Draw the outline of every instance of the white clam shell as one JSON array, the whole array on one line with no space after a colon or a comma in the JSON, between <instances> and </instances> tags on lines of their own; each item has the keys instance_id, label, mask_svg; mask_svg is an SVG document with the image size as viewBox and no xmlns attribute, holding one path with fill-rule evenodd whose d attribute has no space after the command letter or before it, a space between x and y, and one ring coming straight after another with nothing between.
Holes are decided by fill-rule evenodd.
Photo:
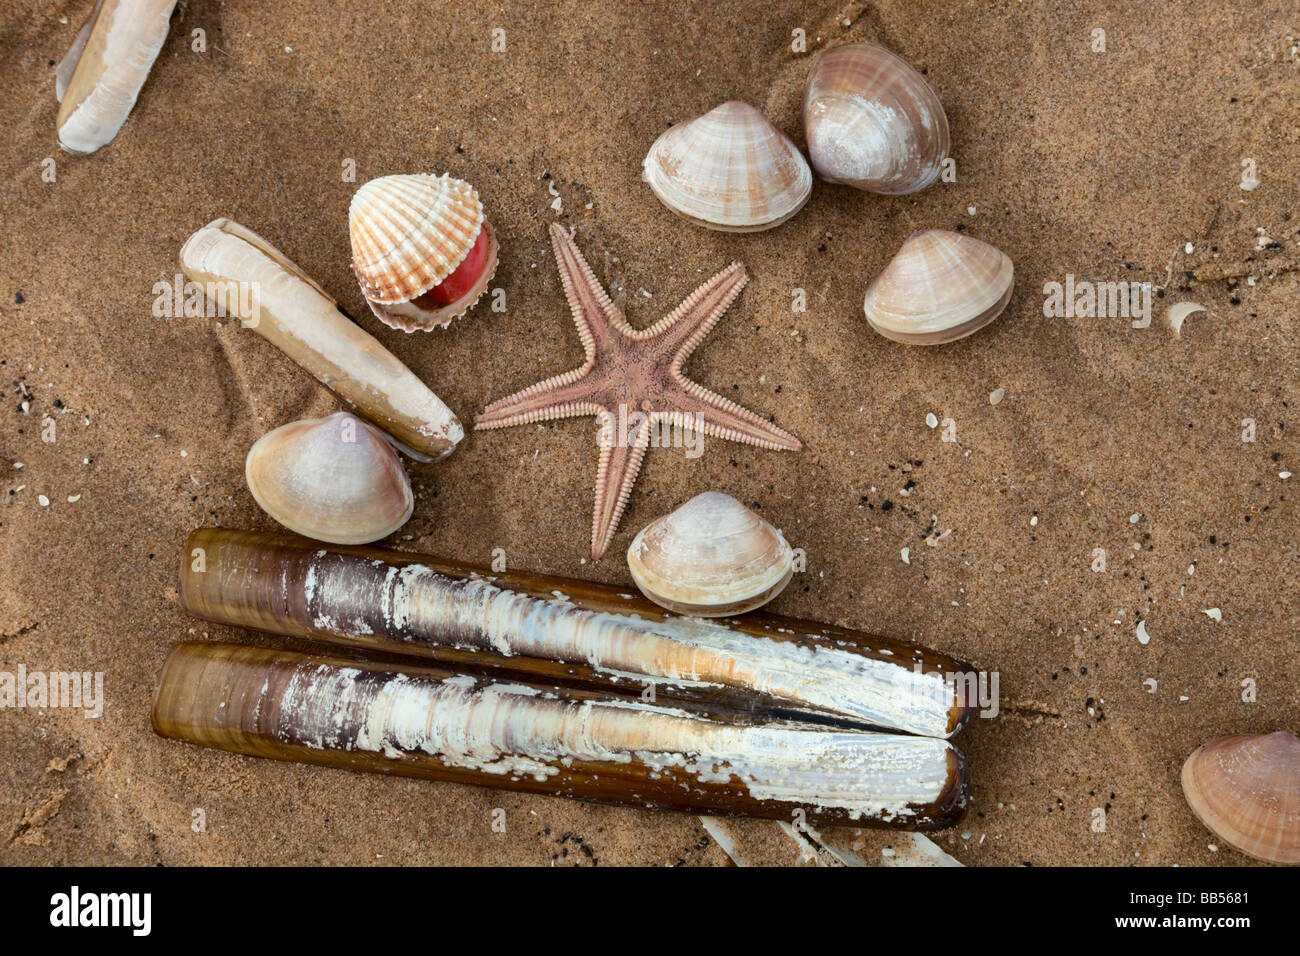
<instances>
[{"instance_id":1,"label":"white clam shell","mask_svg":"<svg viewBox=\"0 0 1300 956\"><path fill-rule=\"evenodd\" d=\"M846 44L825 50L814 63L805 92L802 117L812 167L821 178L877 193L896 195L918 191L938 179L950 146L949 127L941 103L922 75L891 51L869 44Z\"/></svg>"},{"instance_id":2,"label":"white clam shell","mask_svg":"<svg viewBox=\"0 0 1300 956\"><path fill-rule=\"evenodd\" d=\"M495 272L498 251L495 236L485 219L477 191L468 183L445 175L415 174L386 176L366 182L355 193L348 209L353 271L370 306L382 322L405 331L444 326L474 305ZM489 261L477 283L462 298L442 307L412 302L446 279L465 260L483 229L488 231Z\"/></svg>"},{"instance_id":3,"label":"white clam shell","mask_svg":"<svg viewBox=\"0 0 1300 956\"><path fill-rule=\"evenodd\" d=\"M657 604L680 613L709 617L737 614L767 603L789 584L793 571L793 551L777 529L729 495L708 491L693 498L678 509L646 526L632 541L627 554L630 572L639 589Z\"/></svg>"},{"instance_id":4,"label":"white clam shell","mask_svg":"<svg viewBox=\"0 0 1300 956\"><path fill-rule=\"evenodd\" d=\"M672 211L701 226L717 230L743 232L768 229L783 223L799 211L811 195L812 171L794 143L753 107L741 101L728 101L700 117L674 125L657 139L643 160L643 177L657 197Z\"/></svg>"},{"instance_id":5,"label":"white clam shell","mask_svg":"<svg viewBox=\"0 0 1300 956\"><path fill-rule=\"evenodd\" d=\"M1009 303L1015 279L1012 261L996 247L968 236L943 230L928 230L914 233L867 290L863 309L870 324L878 333L901 343L928 345L950 342L971 334L996 318Z\"/></svg>"},{"instance_id":6,"label":"white clam shell","mask_svg":"<svg viewBox=\"0 0 1300 956\"><path fill-rule=\"evenodd\" d=\"M382 432L347 412L339 412L325 418L295 421L267 433L252 446L246 459L245 474L250 492L265 512L285 527L317 540L341 544L363 544L381 539L405 524L413 511L413 496L407 475L397 455Z\"/></svg>"}]
</instances>

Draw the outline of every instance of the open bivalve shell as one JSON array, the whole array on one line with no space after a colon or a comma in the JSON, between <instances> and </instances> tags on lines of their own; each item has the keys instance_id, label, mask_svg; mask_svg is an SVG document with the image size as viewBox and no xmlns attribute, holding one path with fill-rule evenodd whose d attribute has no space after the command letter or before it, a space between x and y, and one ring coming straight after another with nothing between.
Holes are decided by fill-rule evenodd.
<instances>
[{"instance_id":1,"label":"open bivalve shell","mask_svg":"<svg viewBox=\"0 0 1300 956\"><path fill-rule=\"evenodd\" d=\"M881 194L898 195L916 192L937 180L950 145L948 122L940 101L921 74L892 52L870 44L846 44L828 49L817 57L806 88L802 113L811 166L822 179Z\"/></svg>"},{"instance_id":2,"label":"open bivalve shell","mask_svg":"<svg viewBox=\"0 0 1300 956\"><path fill-rule=\"evenodd\" d=\"M60 147L74 154L90 154L113 140L125 122L168 35L170 18L177 0L100 0L56 70L56 96L60 103L56 123Z\"/></svg>"},{"instance_id":3,"label":"open bivalve shell","mask_svg":"<svg viewBox=\"0 0 1300 956\"><path fill-rule=\"evenodd\" d=\"M1010 301L1014 282L1014 265L1005 254L992 245L958 233L940 230L927 230L914 233L868 289L863 305L867 320L876 331L890 339L907 344L932 345L954 341L974 333L997 317Z\"/></svg>"},{"instance_id":4,"label":"open bivalve shell","mask_svg":"<svg viewBox=\"0 0 1300 956\"><path fill-rule=\"evenodd\" d=\"M323 418L295 421L267 433L252 446L246 459L245 476L251 493L265 512L287 528L317 540L340 544L363 544L379 540L401 527L413 512L413 496L407 475L397 454L382 433L346 411Z\"/></svg>"},{"instance_id":5,"label":"open bivalve shell","mask_svg":"<svg viewBox=\"0 0 1300 956\"><path fill-rule=\"evenodd\" d=\"M812 171L794 143L753 107L741 101L728 101L700 117L674 125L655 140L643 162L643 178L663 204L677 214L703 227L724 231L747 232L769 229L786 221L802 208L812 192Z\"/></svg>"},{"instance_id":6,"label":"open bivalve shell","mask_svg":"<svg viewBox=\"0 0 1300 956\"><path fill-rule=\"evenodd\" d=\"M977 713L965 686L976 675L969 665L915 645L827 625L758 613L722 620L683 618L617 586L471 565L407 551L323 545L290 535L203 528L184 544L178 591L181 608L203 620L331 644L348 658L203 643L174 650L154 701L153 727L166 736L246 754L712 815L744 814L831 824L935 830L958 822L969 803L969 769L950 739ZM400 664L367 664L351 658L377 654L409 660ZM206 557L201 568L189 557L197 550Z\"/></svg>"},{"instance_id":7,"label":"open bivalve shell","mask_svg":"<svg viewBox=\"0 0 1300 956\"><path fill-rule=\"evenodd\" d=\"M494 232L485 219L478 194L470 184L446 175L412 174L381 177L363 184L354 195L348 210L353 269L373 313L387 325L409 332L444 327L475 304L496 271L499 250Z\"/></svg>"},{"instance_id":8,"label":"open bivalve shell","mask_svg":"<svg viewBox=\"0 0 1300 956\"><path fill-rule=\"evenodd\" d=\"M1283 730L1269 734L1225 736L1200 746L1187 759L1180 774L1186 800L1198 819L1220 838L1250 856L1270 862L1289 864L1300 863L1300 738Z\"/></svg>"},{"instance_id":9,"label":"open bivalve shell","mask_svg":"<svg viewBox=\"0 0 1300 956\"><path fill-rule=\"evenodd\" d=\"M727 494L707 491L644 528L631 543L627 555L631 576L644 595L664 608L683 614L712 617L742 613L767 603L784 589L793 575L793 552L779 530Z\"/></svg>"}]
</instances>

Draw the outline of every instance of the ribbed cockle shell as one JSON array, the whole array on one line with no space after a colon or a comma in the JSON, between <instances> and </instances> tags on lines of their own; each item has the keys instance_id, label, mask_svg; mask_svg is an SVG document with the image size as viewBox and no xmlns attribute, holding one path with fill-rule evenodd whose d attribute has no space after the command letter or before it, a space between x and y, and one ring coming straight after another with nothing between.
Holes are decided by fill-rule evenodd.
<instances>
[{"instance_id":1,"label":"ribbed cockle shell","mask_svg":"<svg viewBox=\"0 0 1300 956\"><path fill-rule=\"evenodd\" d=\"M1250 856L1275 863L1300 864L1300 739L1285 730L1263 735L1236 735L1219 738L1196 749L1187 759L1180 775L1187 802L1199 820L1219 837Z\"/></svg>"},{"instance_id":2,"label":"ribbed cockle shell","mask_svg":"<svg viewBox=\"0 0 1300 956\"><path fill-rule=\"evenodd\" d=\"M700 117L674 125L655 140L643 162L643 177L658 198L672 211L703 227L724 231L747 232L771 228L789 219L808 201L812 186L812 172L794 143L753 107L741 101L728 101Z\"/></svg>"},{"instance_id":3,"label":"ribbed cockle shell","mask_svg":"<svg viewBox=\"0 0 1300 956\"><path fill-rule=\"evenodd\" d=\"M933 182L939 175L950 144L947 120L938 97L919 73L891 51L869 44L846 44L823 51L815 63L805 91L803 119L812 167L821 178L872 192L894 195L916 192Z\"/></svg>"},{"instance_id":4,"label":"ribbed cockle shell","mask_svg":"<svg viewBox=\"0 0 1300 956\"><path fill-rule=\"evenodd\" d=\"M444 327L475 303L494 274L497 261L497 243L474 187L448 175L388 175L365 183L354 194L349 210L352 266L367 301L378 318L390 326L407 331ZM477 274L465 277L466 290L450 302L435 301L428 295L471 258Z\"/></svg>"},{"instance_id":5,"label":"ribbed cockle shell","mask_svg":"<svg viewBox=\"0 0 1300 956\"><path fill-rule=\"evenodd\" d=\"M408 479L399 458L382 432L345 411L327 417L293 422L267 433L253 445L247 456L245 472L249 489L264 511L285 527L317 540L341 544L364 544L383 538L405 523L413 511L413 496Z\"/></svg>"},{"instance_id":6,"label":"ribbed cockle shell","mask_svg":"<svg viewBox=\"0 0 1300 956\"><path fill-rule=\"evenodd\" d=\"M946 343L971 334L998 317L1010 300L1015 272L1010 258L994 246L962 234L940 230L915 232L870 286L863 301L866 318L877 332L900 343L928 345Z\"/></svg>"},{"instance_id":7,"label":"ribbed cockle shell","mask_svg":"<svg viewBox=\"0 0 1300 956\"><path fill-rule=\"evenodd\" d=\"M643 594L661 606L683 614L711 617L742 613L767 603L784 589L793 574L793 553L780 531L729 495L706 491L643 529L630 544L627 557L632 577Z\"/></svg>"}]
</instances>

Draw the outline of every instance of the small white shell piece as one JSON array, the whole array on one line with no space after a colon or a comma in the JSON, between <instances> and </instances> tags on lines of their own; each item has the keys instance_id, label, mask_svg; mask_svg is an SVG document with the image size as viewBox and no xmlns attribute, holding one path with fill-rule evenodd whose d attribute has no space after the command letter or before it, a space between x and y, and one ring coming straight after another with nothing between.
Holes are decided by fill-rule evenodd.
<instances>
[{"instance_id":1,"label":"small white shell piece","mask_svg":"<svg viewBox=\"0 0 1300 956\"><path fill-rule=\"evenodd\" d=\"M113 140L125 122L168 35L169 21L177 0L100 0L56 70L56 95L60 102L56 123L60 147L74 154L90 154Z\"/></svg>"},{"instance_id":2,"label":"small white shell piece","mask_svg":"<svg viewBox=\"0 0 1300 956\"><path fill-rule=\"evenodd\" d=\"M631 543L627 556L632 578L646 597L669 610L696 616L713 617L742 613L767 603L784 589L793 575L793 552L780 531L729 495L707 491L644 528Z\"/></svg>"},{"instance_id":3,"label":"small white shell piece","mask_svg":"<svg viewBox=\"0 0 1300 956\"><path fill-rule=\"evenodd\" d=\"M320 541L342 544L362 544L379 540L401 527L413 512L413 496L407 475L398 456L382 432L348 412L338 412L328 417L291 422L266 434L251 447L246 460L246 480L253 497L267 514L289 529Z\"/></svg>"},{"instance_id":4,"label":"small white shell piece","mask_svg":"<svg viewBox=\"0 0 1300 956\"><path fill-rule=\"evenodd\" d=\"M766 230L781 224L798 212L811 196L812 171L794 143L755 108L741 101L728 101L696 119L685 121L668 129L652 145L643 162L643 177L659 200L672 211L694 223L715 230L741 232Z\"/></svg>"},{"instance_id":5,"label":"small white shell piece","mask_svg":"<svg viewBox=\"0 0 1300 956\"><path fill-rule=\"evenodd\" d=\"M1176 338L1181 338L1181 329L1186 319L1194 313L1207 311L1204 306L1194 302L1178 302L1170 306L1167 313L1167 321Z\"/></svg>"},{"instance_id":6,"label":"small white shell piece","mask_svg":"<svg viewBox=\"0 0 1300 956\"><path fill-rule=\"evenodd\" d=\"M907 344L929 345L947 343L971 334L999 316L1010 300L1014 281L1014 269L1011 260L995 246L959 233L940 230L928 230L914 233L867 290L863 307L868 321L875 330L890 339Z\"/></svg>"}]
</instances>

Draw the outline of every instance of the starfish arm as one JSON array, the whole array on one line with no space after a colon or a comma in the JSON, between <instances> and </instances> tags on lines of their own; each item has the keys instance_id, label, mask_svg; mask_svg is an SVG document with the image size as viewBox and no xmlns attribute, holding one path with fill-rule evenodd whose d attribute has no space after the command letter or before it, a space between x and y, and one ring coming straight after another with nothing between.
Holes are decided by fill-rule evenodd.
<instances>
[{"instance_id":1,"label":"starfish arm","mask_svg":"<svg viewBox=\"0 0 1300 956\"><path fill-rule=\"evenodd\" d=\"M625 333L631 330L624 317L608 296L579 250L574 239L574 231L553 223L550 228L553 249L565 294L587 358L589 362L595 355L597 339L605 337L611 327Z\"/></svg>"},{"instance_id":2,"label":"starfish arm","mask_svg":"<svg viewBox=\"0 0 1300 956\"><path fill-rule=\"evenodd\" d=\"M678 369L712 329L739 295L749 280L743 264L734 262L698 287L670 313L648 328L631 333L631 337L642 340L656 338L664 352L674 356L674 368Z\"/></svg>"},{"instance_id":3,"label":"starfish arm","mask_svg":"<svg viewBox=\"0 0 1300 956\"><path fill-rule=\"evenodd\" d=\"M643 420L632 435L616 435L608 422L602 422L600 458L598 468L592 534L592 558L597 561L606 552L620 521L649 445L651 423L648 418Z\"/></svg>"},{"instance_id":4,"label":"starfish arm","mask_svg":"<svg viewBox=\"0 0 1300 956\"><path fill-rule=\"evenodd\" d=\"M586 377L591 367L589 363L582 367L546 380L489 404L476 418L474 427L478 430L501 428L543 421L598 414L602 406L591 400L592 388Z\"/></svg>"},{"instance_id":5,"label":"starfish arm","mask_svg":"<svg viewBox=\"0 0 1300 956\"><path fill-rule=\"evenodd\" d=\"M803 446L799 439L738 404L678 375L678 383L683 394L674 401L675 412L658 413L657 417L671 421L676 427L691 428L698 427L706 435L775 450L799 451Z\"/></svg>"}]
</instances>

